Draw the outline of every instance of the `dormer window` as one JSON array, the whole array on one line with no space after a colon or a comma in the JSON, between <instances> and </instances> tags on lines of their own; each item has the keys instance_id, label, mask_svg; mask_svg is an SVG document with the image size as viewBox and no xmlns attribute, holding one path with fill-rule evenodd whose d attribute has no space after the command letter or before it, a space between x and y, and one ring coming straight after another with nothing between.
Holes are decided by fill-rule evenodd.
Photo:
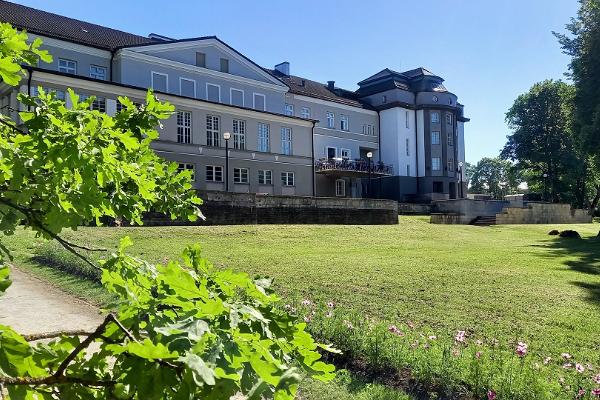
<instances>
[{"instance_id":1,"label":"dormer window","mask_svg":"<svg viewBox=\"0 0 600 400\"><path fill-rule=\"evenodd\" d=\"M220 61L220 71L225 73L229 73L229 60L227 59L221 58Z\"/></svg>"},{"instance_id":2,"label":"dormer window","mask_svg":"<svg viewBox=\"0 0 600 400\"><path fill-rule=\"evenodd\" d=\"M196 52L196 66L205 68L206 66L206 54L201 52Z\"/></svg>"}]
</instances>

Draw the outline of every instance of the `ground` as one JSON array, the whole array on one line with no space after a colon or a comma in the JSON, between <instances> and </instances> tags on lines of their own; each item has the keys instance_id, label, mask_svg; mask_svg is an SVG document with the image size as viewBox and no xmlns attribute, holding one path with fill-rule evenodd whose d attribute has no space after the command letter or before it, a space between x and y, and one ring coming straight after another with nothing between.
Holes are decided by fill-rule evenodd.
<instances>
[{"instance_id":1,"label":"ground","mask_svg":"<svg viewBox=\"0 0 600 400\"><path fill-rule=\"evenodd\" d=\"M81 228L78 232L65 234L73 241L114 249L120 236L130 235L135 244L132 251L150 260L161 262L177 255L186 244L201 243L206 256L217 265L273 277L277 291L287 300L307 298L320 302L333 301L338 309L392 322L411 320L417 325L439 331L467 330L471 335L503 339L518 338L527 341L533 354L570 352L578 358L597 362L600 348L597 332L600 321L600 240L595 239L599 228L597 224L553 226L545 225L483 227L432 225L423 217L401 217L400 224L392 226L337 226L295 225L115 228ZM64 288L91 298L99 296L94 286L73 288L73 281L62 273L41 267L31 259L39 245L28 232L21 231L4 243L16 251L16 263L25 269L52 280ZM584 239L564 239L547 235L548 230L555 229L576 229Z\"/></svg>"}]
</instances>

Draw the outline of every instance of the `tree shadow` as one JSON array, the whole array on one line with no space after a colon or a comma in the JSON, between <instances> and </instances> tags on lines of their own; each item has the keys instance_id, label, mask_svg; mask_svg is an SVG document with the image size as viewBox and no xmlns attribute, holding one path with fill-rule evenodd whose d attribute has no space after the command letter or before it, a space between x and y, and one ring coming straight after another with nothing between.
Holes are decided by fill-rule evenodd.
<instances>
[{"instance_id":1,"label":"tree shadow","mask_svg":"<svg viewBox=\"0 0 600 400\"><path fill-rule=\"evenodd\" d=\"M600 276L600 237L574 238L565 238L558 237L542 244L534 245L534 247L540 247L550 250L545 256L550 258L561 257L569 258L561 262L570 270L589 275ZM596 305L600 306L600 283L596 283L587 281L574 281L570 283L587 290L588 294L588 300Z\"/></svg>"}]
</instances>

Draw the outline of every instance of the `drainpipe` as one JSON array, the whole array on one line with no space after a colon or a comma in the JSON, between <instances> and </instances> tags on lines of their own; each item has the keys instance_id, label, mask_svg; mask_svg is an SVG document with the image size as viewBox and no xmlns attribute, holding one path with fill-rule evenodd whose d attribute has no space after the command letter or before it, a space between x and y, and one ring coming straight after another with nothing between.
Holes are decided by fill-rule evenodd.
<instances>
[{"instance_id":1,"label":"drainpipe","mask_svg":"<svg viewBox=\"0 0 600 400\"><path fill-rule=\"evenodd\" d=\"M314 140L314 134L315 126L317 121L313 120L312 124L313 124L311 131L311 149L312 171L312 194L313 198L316 197L316 188L315 173L316 175L315 168L315 161Z\"/></svg>"},{"instance_id":2,"label":"drainpipe","mask_svg":"<svg viewBox=\"0 0 600 400\"><path fill-rule=\"evenodd\" d=\"M31 67L28 67L24 68L28 71L27 90L27 94L28 96L31 95L31 83L32 79L33 71ZM27 109L29 110L27 111L31 111L31 106L28 105Z\"/></svg>"},{"instance_id":3,"label":"drainpipe","mask_svg":"<svg viewBox=\"0 0 600 400\"><path fill-rule=\"evenodd\" d=\"M382 162L381 147L381 123L380 112L381 111L377 110L378 120L378 129L379 135L378 146L379 160L380 164Z\"/></svg>"},{"instance_id":4,"label":"drainpipe","mask_svg":"<svg viewBox=\"0 0 600 400\"><path fill-rule=\"evenodd\" d=\"M415 151L416 169L415 167L416 173L416 195L418 196L420 191L419 184L419 166L418 145L418 112L416 106L416 95L415 97Z\"/></svg>"},{"instance_id":5,"label":"drainpipe","mask_svg":"<svg viewBox=\"0 0 600 400\"><path fill-rule=\"evenodd\" d=\"M109 77L109 81L112 82L113 82L113 62L115 54L115 50L111 50L110 66Z\"/></svg>"}]
</instances>

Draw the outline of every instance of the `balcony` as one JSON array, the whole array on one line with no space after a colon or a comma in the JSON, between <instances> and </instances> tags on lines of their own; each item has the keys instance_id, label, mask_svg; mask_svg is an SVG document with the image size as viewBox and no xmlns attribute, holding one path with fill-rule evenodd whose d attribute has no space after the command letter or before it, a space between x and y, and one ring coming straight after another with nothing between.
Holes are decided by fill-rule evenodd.
<instances>
[{"instance_id":1,"label":"balcony","mask_svg":"<svg viewBox=\"0 0 600 400\"><path fill-rule=\"evenodd\" d=\"M320 159L315 161L315 167L316 173L340 177L356 177L363 178L369 176L369 164L368 160L361 159L353 160L337 158L332 159ZM385 164L381 162L371 162L370 169L370 173L372 177L388 176L393 175L393 166Z\"/></svg>"}]
</instances>

